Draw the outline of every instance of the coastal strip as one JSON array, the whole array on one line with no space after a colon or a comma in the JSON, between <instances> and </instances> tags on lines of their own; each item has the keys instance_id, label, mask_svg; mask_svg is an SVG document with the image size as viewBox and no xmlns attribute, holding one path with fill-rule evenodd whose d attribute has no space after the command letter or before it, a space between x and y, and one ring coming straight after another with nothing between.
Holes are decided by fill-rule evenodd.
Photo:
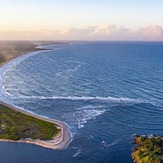
<instances>
[{"instance_id":1,"label":"coastal strip","mask_svg":"<svg viewBox=\"0 0 163 163\"><path fill-rule=\"evenodd\" d=\"M56 136L54 137L50 140L42 140L38 139L34 140L30 138L22 139L16 141L12 140L4 139L0 139L0 141L7 142L27 143L28 143L41 146L46 148L55 149L63 149L67 148L72 139L71 136L71 135L68 129L68 126L63 122L56 120L49 119L42 117L33 114L17 108L5 103L1 101L0 100L0 105L2 105L14 110L14 111L22 113L32 117L40 120L43 121L49 122L55 124L53 125L57 125L60 130L60 133Z\"/></svg>"},{"instance_id":2,"label":"coastal strip","mask_svg":"<svg viewBox=\"0 0 163 163\"><path fill-rule=\"evenodd\" d=\"M63 122L46 118L42 117L39 116L17 108L11 105L5 103L0 100L0 107L6 107L17 112L30 116L39 120L51 123L58 127L59 131L60 130L59 134L55 135L51 140L49 140L31 139L30 137L28 138L17 140L4 139L0 139L1 142L11 142L24 143L28 143L41 146L46 148L55 149L64 149L68 146L72 139L71 135L68 129L68 126ZM48 49L43 49L38 47L41 46L49 44L64 44L68 42L49 41L23 41L1 41L0 44L0 66L1 66L13 59L22 55L26 54L30 52L45 50L47 50Z\"/></svg>"},{"instance_id":3,"label":"coastal strip","mask_svg":"<svg viewBox=\"0 0 163 163\"><path fill-rule=\"evenodd\" d=\"M1 66L13 59L23 55L26 54L37 51L47 50L49 49L43 47L46 45L50 45L51 44L55 45L68 44L68 42L64 41L0 41L0 66Z\"/></svg>"},{"instance_id":4,"label":"coastal strip","mask_svg":"<svg viewBox=\"0 0 163 163\"><path fill-rule=\"evenodd\" d=\"M68 129L68 126L63 122L56 120L46 118L42 117L39 116L17 108L5 103L1 101L0 100L0 105L2 105L14 110L14 111L22 113L27 115L38 119L39 120L48 122L52 123L57 126L60 131L60 133L56 136L54 137L50 140L42 140L38 139L34 140L30 138L22 139L14 141L15 140L4 139L0 139L1 142L11 142L24 143L28 143L41 146L46 148L55 149L63 149L67 148L72 139L71 135Z\"/></svg>"}]
</instances>

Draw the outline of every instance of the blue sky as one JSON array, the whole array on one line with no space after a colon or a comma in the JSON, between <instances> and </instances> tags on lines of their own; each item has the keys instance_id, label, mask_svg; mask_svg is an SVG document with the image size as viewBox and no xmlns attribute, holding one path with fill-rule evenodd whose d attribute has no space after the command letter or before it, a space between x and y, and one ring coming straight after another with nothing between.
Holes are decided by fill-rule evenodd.
<instances>
[{"instance_id":1,"label":"blue sky","mask_svg":"<svg viewBox=\"0 0 163 163\"><path fill-rule=\"evenodd\" d=\"M157 34L157 28L161 34L160 26L162 29L163 23L163 19L161 18L163 14L163 1L161 0L154 1L154 0L115 0L0 0L0 33L2 38L2 33L13 32L22 32L21 34L27 30L29 36L30 32L36 32L40 38L39 31L42 31L44 34L48 31L54 31L50 33L62 32L62 34L73 29L78 30L85 30L92 27L103 28L107 31L107 26L116 26L116 30L120 31L120 28L128 28L133 31L138 30L142 28L152 28ZM76 36L77 39L81 37ZM74 36L69 38L75 38ZM59 39L59 36L56 37Z\"/></svg>"}]
</instances>

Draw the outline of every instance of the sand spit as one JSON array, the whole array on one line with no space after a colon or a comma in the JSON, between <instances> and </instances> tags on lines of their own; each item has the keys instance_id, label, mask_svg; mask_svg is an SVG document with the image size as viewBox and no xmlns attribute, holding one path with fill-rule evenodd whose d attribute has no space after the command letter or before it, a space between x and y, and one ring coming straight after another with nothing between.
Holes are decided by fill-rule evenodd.
<instances>
[{"instance_id":1,"label":"sand spit","mask_svg":"<svg viewBox=\"0 0 163 163\"><path fill-rule=\"evenodd\" d=\"M34 115L31 113L27 112L23 110L17 109L17 108L5 103L0 101L0 104L8 107L24 114L26 114L30 116L32 116L36 118L41 120L46 121L53 123L59 127L61 131L58 135L58 136L52 138L54 139L46 141L44 140L38 140L40 139L33 140L29 138L16 141L9 140L5 139L0 139L0 141L5 142L9 142L24 143L28 143L40 146L47 148L54 149L64 149L68 146L72 139L71 135L68 129L68 126L63 122L57 120L53 120L38 116L39 115Z\"/></svg>"}]
</instances>

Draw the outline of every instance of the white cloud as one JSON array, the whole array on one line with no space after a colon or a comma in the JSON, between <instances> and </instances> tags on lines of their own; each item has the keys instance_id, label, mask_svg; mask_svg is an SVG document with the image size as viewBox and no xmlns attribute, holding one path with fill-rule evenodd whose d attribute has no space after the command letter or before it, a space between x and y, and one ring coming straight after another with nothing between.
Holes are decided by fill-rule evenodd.
<instances>
[{"instance_id":1,"label":"white cloud","mask_svg":"<svg viewBox=\"0 0 163 163\"><path fill-rule=\"evenodd\" d=\"M92 34L108 34L116 31L117 30L117 26L115 25L103 25L95 27L93 31L92 30Z\"/></svg>"},{"instance_id":2,"label":"white cloud","mask_svg":"<svg viewBox=\"0 0 163 163\"><path fill-rule=\"evenodd\" d=\"M163 40L163 28L160 26L156 25L152 25L145 27L137 29L133 29L127 28L123 26L111 25L102 25L98 26L91 26L83 28L74 28L54 29L42 29L31 31L19 31L21 32L16 31L0 32L0 40L7 39L21 39L26 40L24 39L33 40L157 40L155 41Z\"/></svg>"},{"instance_id":3,"label":"white cloud","mask_svg":"<svg viewBox=\"0 0 163 163\"><path fill-rule=\"evenodd\" d=\"M140 33L141 34L145 36L156 37L163 36L163 28L161 26L155 25L150 25L150 26L143 28L139 29L138 33L139 31Z\"/></svg>"}]
</instances>

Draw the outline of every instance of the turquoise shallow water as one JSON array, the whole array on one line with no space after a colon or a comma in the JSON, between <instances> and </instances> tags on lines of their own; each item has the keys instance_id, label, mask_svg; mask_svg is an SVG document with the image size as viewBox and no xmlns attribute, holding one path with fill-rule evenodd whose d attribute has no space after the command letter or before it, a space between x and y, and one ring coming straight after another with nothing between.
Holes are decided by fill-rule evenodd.
<instances>
[{"instance_id":1,"label":"turquoise shallow water","mask_svg":"<svg viewBox=\"0 0 163 163\"><path fill-rule=\"evenodd\" d=\"M73 136L73 140L67 149L62 151L55 151L27 144L5 143L0 143L0 162L37 162L58 162L62 163L67 162L91 163L98 162L121 163L132 162L131 155L131 146L130 142L133 134L153 134L151 133L163 134L163 66L163 42L77 42L75 43L60 45L53 45L45 46L51 50L34 53L17 58L0 69L0 97L8 103L22 109L53 119L57 119L67 123Z\"/></svg>"}]
</instances>

